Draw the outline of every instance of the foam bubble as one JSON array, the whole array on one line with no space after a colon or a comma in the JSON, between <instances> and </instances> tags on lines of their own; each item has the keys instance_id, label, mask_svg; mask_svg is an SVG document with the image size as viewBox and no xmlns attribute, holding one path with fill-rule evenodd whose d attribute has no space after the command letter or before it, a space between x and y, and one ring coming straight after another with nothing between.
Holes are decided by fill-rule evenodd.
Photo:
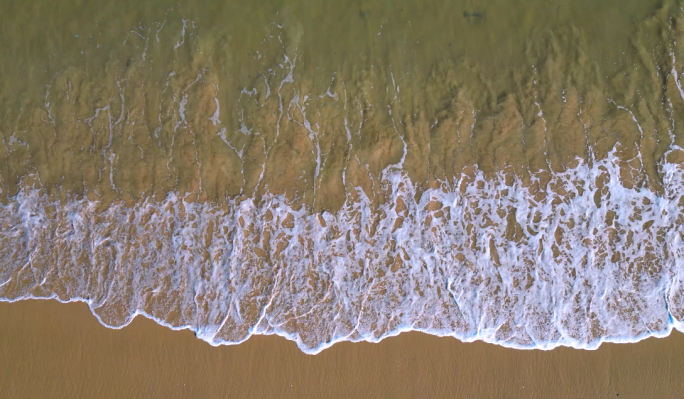
<instances>
[{"instance_id":1,"label":"foam bubble","mask_svg":"<svg viewBox=\"0 0 684 399\"><path fill-rule=\"evenodd\" d=\"M650 336L665 336L674 328L684 331L680 319L684 313L683 217L680 205L684 192L684 172L678 164L663 164L663 193L643 188L625 188L620 182L618 160L613 152L605 159L554 174L547 188L535 193L516 180L506 185L503 175L488 180L478 171L470 179L466 174L454 186L428 190L418 197L406 173L389 167L383 178L387 201L378 207L358 188L356 201L349 197L340 212L313 214L304 206L294 210L282 196L268 194L258 203L252 199L234 200L224 209L212 203L187 202L172 192L162 201L148 199L130 208L118 202L99 214L97 202L73 198L60 206L35 189L26 189L0 208L0 253L4 267L0 269L0 295L5 302L37 297L86 302L103 325L120 329L139 313L169 327L194 329L198 337L214 345L240 343L254 334L278 334L294 341L305 353L316 353L338 341L377 341L403 331L416 330L466 341L482 340L510 347L550 349L559 346L594 349L602 342L631 342Z\"/></svg>"}]
</instances>

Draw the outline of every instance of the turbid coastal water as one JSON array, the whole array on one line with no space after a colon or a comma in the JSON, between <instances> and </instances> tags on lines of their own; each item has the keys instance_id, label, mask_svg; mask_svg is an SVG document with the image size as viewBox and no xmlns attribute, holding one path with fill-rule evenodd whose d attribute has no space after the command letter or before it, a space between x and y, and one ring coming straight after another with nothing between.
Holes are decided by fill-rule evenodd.
<instances>
[{"instance_id":1,"label":"turbid coastal water","mask_svg":"<svg viewBox=\"0 0 684 399\"><path fill-rule=\"evenodd\" d=\"M186 4L171 2L12 1L0 5L0 243L0 296L4 302L43 297L85 302L103 325L119 329L141 314L173 329L190 329L212 345L241 343L254 334L277 334L294 341L305 353L317 353L339 341L376 341L409 330L518 348L595 348L603 342L630 342L684 328L684 101L683 8L679 1L530 1L266 2L259 5L202 0Z\"/></svg>"}]
</instances>

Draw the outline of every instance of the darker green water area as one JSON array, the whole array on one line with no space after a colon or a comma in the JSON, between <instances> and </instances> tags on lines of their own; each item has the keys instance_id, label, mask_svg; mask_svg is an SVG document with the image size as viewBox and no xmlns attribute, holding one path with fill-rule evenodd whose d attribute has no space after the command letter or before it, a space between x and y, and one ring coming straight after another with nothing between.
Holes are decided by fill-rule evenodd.
<instances>
[{"instance_id":1,"label":"darker green water area","mask_svg":"<svg viewBox=\"0 0 684 399\"><path fill-rule=\"evenodd\" d=\"M249 64L255 51L268 54L268 37L276 33L278 24L289 34L288 41L295 42L311 73L318 68L329 71L347 67L365 68L374 65L392 64L398 73L426 73L434 64L447 60L458 62L466 60L492 75L506 71L525 62L525 56L535 38L561 28L577 29L587 41L587 56L611 72L631 63L630 37L641 22L656 11L661 1L613 0L599 2L558 0L426 1L259 2L253 3L207 0L187 2L165 1L72 1L38 0L29 5L22 1L8 0L2 4L2 69L4 78L2 83L26 90L38 79L50 79L54 73L70 66L91 62L104 68L115 54L124 52L123 42L134 30L139 35L150 29L153 36L170 40L179 40L184 18L192 22L187 31L197 40L210 39L215 42L214 57L224 63L225 72L235 74L238 67L249 78Z\"/></svg>"},{"instance_id":2,"label":"darker green water area","mask_svg":"<svg viewBox=\"0 0 684 399\"><path fill-rule=\"evenodd\" d=\"M85 195L108 202L117 198L160 197L173 190L219 201L228 197L261 195L265 191L285 193L318 209L339 208L351 186L363 188L369 196L383 200L377 180L388 165L400 165L420 188L453 182L466 169L476 167L488 173L507 171L529 182L532 175L553 173L575 165L578 159L602 158L618 144L631 171L625 174L626 183L659 188L657 162L679 137L682 102L678 75L682 67L676 44L681 33L682 9L677 1L610 0L606 1L528 0L280 2L190 1L35 1L30 3L8 0L0 5L0 130L5 148L0 149L0 186L3 196L14 195L22 184L37 185L62 198Z\"/></svg>"}]
</instances>

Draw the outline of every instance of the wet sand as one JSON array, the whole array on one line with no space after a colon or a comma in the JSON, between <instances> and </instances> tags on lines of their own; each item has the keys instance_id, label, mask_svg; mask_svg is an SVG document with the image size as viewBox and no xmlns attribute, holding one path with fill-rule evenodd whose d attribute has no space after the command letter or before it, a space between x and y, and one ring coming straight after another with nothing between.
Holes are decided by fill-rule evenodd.
<instances>
[{"instance_id":1,"label":"wet sand","mask_svg":"<svg viewBox=\"0 0 684 399\"><path fill-rule=\"evenodd\" d=\"M209 398L218 397L245 398L277 397L288 398L584 398L627 398L677 398L684 390L684 335L676 331L666 339L651 338L635 344L603 344L596 352L561 348L550 351L527 351L508 349L480 342L465 344L450 338L441 338L413 332L386 339L379 344L343 342L313 357L302 353L294 343L279 337L255 336L242 345L213 347L198 339L189 331L172 331L140 316L122 330L111 330L100 325L83 303L60 304L55 301L22 301L14 304L0 303L0 398L62 397L81 398L174 398Z\"/></svg>"}]
</instances>

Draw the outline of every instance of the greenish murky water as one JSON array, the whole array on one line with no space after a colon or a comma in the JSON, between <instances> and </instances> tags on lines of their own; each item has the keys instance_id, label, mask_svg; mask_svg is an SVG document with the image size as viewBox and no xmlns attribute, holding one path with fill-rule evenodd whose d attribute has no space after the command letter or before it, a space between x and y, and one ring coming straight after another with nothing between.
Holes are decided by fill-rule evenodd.
<instances>
[{"instance_id":1,"label":"greenish murky water","mask_svg":"<svg viewBox=\"0 0 684 399\"><path fill-rule=\"evenodd\" d=\"M209 1L177 2L11 2L0 5L0 159L1 235L0 298L54 297L87 302L103 324L119 328L141 313L171 327L195 329L199 337L215 344L240 342L253 334L280 334L295 340L304 351L315 352L341 340L371 340L412 329L517 347L594 346L605 340L628 341L677 329L684 307L680 278L682 181L684 101L681 36L684 11L678 1L526 1L266 2L259 4Z\"/></svg>"}]
</instances>

